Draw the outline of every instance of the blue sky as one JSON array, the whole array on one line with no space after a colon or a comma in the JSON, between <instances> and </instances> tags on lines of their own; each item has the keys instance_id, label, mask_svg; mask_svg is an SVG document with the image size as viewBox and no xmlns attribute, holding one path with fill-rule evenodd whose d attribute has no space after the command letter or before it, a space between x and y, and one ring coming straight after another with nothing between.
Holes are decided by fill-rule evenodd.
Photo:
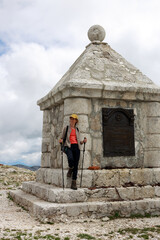
<instances>
[{"instance_id":1,"label":"blue sky","mask_svg":"<svg viewBox=\"0 0 160 240\"><path fill-rule=\"evenodd\" d=\"M39 165L41 152L42 113L36 104L37 100L46 95L68 69L85 48L89 41L87 36L87 32L90 27L95 24L102 25L106 31L106 36L105 41L114 49L139 69L156 83L160 85L160 13L159 15L160 4L160 0L111 0L76 0L63 0L59 1L53 0L0 0L0 107L0 163L11 164L19 163L29 165Z\"/></svg>"}]
</instances>

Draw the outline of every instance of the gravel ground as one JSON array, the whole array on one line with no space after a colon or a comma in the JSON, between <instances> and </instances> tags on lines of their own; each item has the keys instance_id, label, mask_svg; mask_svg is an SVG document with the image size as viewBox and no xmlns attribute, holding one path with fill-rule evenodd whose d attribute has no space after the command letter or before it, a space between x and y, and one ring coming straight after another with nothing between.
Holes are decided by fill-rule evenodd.
<instances>
[{"instance_id":1,"label":"gravel ground","mask_svg":"<svg viewBox=\"0 0 160 240\"><path fill-rule=\"evenodd\" d=\"M154 240L160 239L160 217L147 218L129 219L125 218L105 221L99 220L94 220L90 221L86 219L74 221L69 221L65 223L44 224L39 222L39 221L29 215L29 213L18 206L7 197L8 190L0 190L0 239L3 240L16 239L21 240L42 239L67 240L94 239L98 240L111 239L156 239Z\"/></svg>"}]
</instances>

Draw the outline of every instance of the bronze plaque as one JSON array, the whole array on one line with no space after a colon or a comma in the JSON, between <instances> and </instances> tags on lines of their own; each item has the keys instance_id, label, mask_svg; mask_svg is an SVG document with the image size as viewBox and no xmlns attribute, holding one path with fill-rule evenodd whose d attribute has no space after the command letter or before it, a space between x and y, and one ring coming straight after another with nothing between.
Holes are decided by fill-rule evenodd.
<instances>
[{"instance_id":1,"label":"bronze plaque","mask_svg":"<svg viewBox=\"0 0 160 240\"><path fill-rule=\"evenodd\" d=\"M103 143L104 157L125 156L133 156L135 155L134 136L134 116L133 109L113 108L102 108L103 129Z\"/></svg>"}]
</instances>

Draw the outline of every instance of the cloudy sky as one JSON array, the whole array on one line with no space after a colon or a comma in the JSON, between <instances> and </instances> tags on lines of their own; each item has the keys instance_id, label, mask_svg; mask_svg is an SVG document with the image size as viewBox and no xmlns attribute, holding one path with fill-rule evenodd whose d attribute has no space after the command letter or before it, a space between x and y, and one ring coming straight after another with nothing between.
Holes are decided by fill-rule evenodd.
<instances>
[{"instance_id":1,"label":"cloudy sky","mask_svg":"<svg viewBox=\"0 0 160 240\"><path fill-rule=\"evenodd\" d=\"M160 86L160 0L66 0L0 0L0 163L11 164L20 163L28 165L40 165L42 118L42 113L36 104L37 100L46 95L68 69L85 48L89 41L87 36L87 32L90 27L95 24L102 25L106 31L106 36L105 41L113 48L150 78Z\"/></svg>"}]
</instances>

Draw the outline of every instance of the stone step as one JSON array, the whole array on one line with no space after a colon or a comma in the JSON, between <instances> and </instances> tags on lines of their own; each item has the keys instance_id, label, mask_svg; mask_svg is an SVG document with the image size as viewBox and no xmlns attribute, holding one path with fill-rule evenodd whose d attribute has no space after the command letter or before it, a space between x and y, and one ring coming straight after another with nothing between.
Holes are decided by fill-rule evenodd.
<instances>
[{"instance_id":1,"label":"stone step","mask_svg":"<svg viewBox=\"0 0 160 240\"><path fill-rule=\"evenodd\" d=\"M160 197L160 186L153 186L135 187L105 188L90 189L86 188L79 188L75 191L71 189L67 188L64 189L56 187L52 185L31 181L33 182L23 182L22 185L22 190L26 192L34 195L44 200L49 202L60 203L73 203L77 202L98 201L117 201L134 200L138 200L146 198L151 198Z\"/></svg>"},{"instance_id":2,"label":"stone step","mask_svg":"<svg viewBox=\"0 0 160 240\"><path fill-rule=\"evenodd\" d=\"M26 192L27 193L32 194L44 200L49 202L60 203L64 203L79 202L83 202L87 200L87 197L85 193L84 189L73 190L69 188L64 188L64 191L63 188L59 188L52 185L41 183L32 181L30 182L23 182L22 185L22 190Z\"/></svg>"},{"instance_id":3,"label":"stone step","mask_svg":"<svg viewBox=\"0 0 160 240\"><path fill-rule=\"evenodd\" d=\"M139 214L143 215L147 214L151 214L152 216L156 215L160 215L160 198L138 200L132 201L105 202L91 202L69 203L50 203L40 199L36 197L21 190L11 190L9 193L13 200L18 204L28 210L29 210L30 214L36 217L40 220L45 222L47 221L52 222L59 221L64 221L68 218L99 218L112 216L118 212L120 216L127 217L131 215Z\"/></svg>"},{"instance_id":4,"label":"stone step","mask_svg":"<svg viewBox=\"0 0 160 240\"><path fill-rule=\"evenodd\" d=\"M82 183L82 187L86 188L95 187L118 187L141 186L145 186L149 185L154 186L160 186L160 168L143 168L139 169L113 169L93 170L95 171L89 170L84 170L83 173ZM38 182L46 183L56 185L54 186L62 187L62 170L60 169L40 168L36 173L36 178ZM67 179L66 174L67 176L67 170L64 170L64 179L65 187L66 187L70 188L71 184L71 179ZM81 177L81 171L79 170L77 182L78 186L79 185Z\"/></svg>"}]
</instances>

